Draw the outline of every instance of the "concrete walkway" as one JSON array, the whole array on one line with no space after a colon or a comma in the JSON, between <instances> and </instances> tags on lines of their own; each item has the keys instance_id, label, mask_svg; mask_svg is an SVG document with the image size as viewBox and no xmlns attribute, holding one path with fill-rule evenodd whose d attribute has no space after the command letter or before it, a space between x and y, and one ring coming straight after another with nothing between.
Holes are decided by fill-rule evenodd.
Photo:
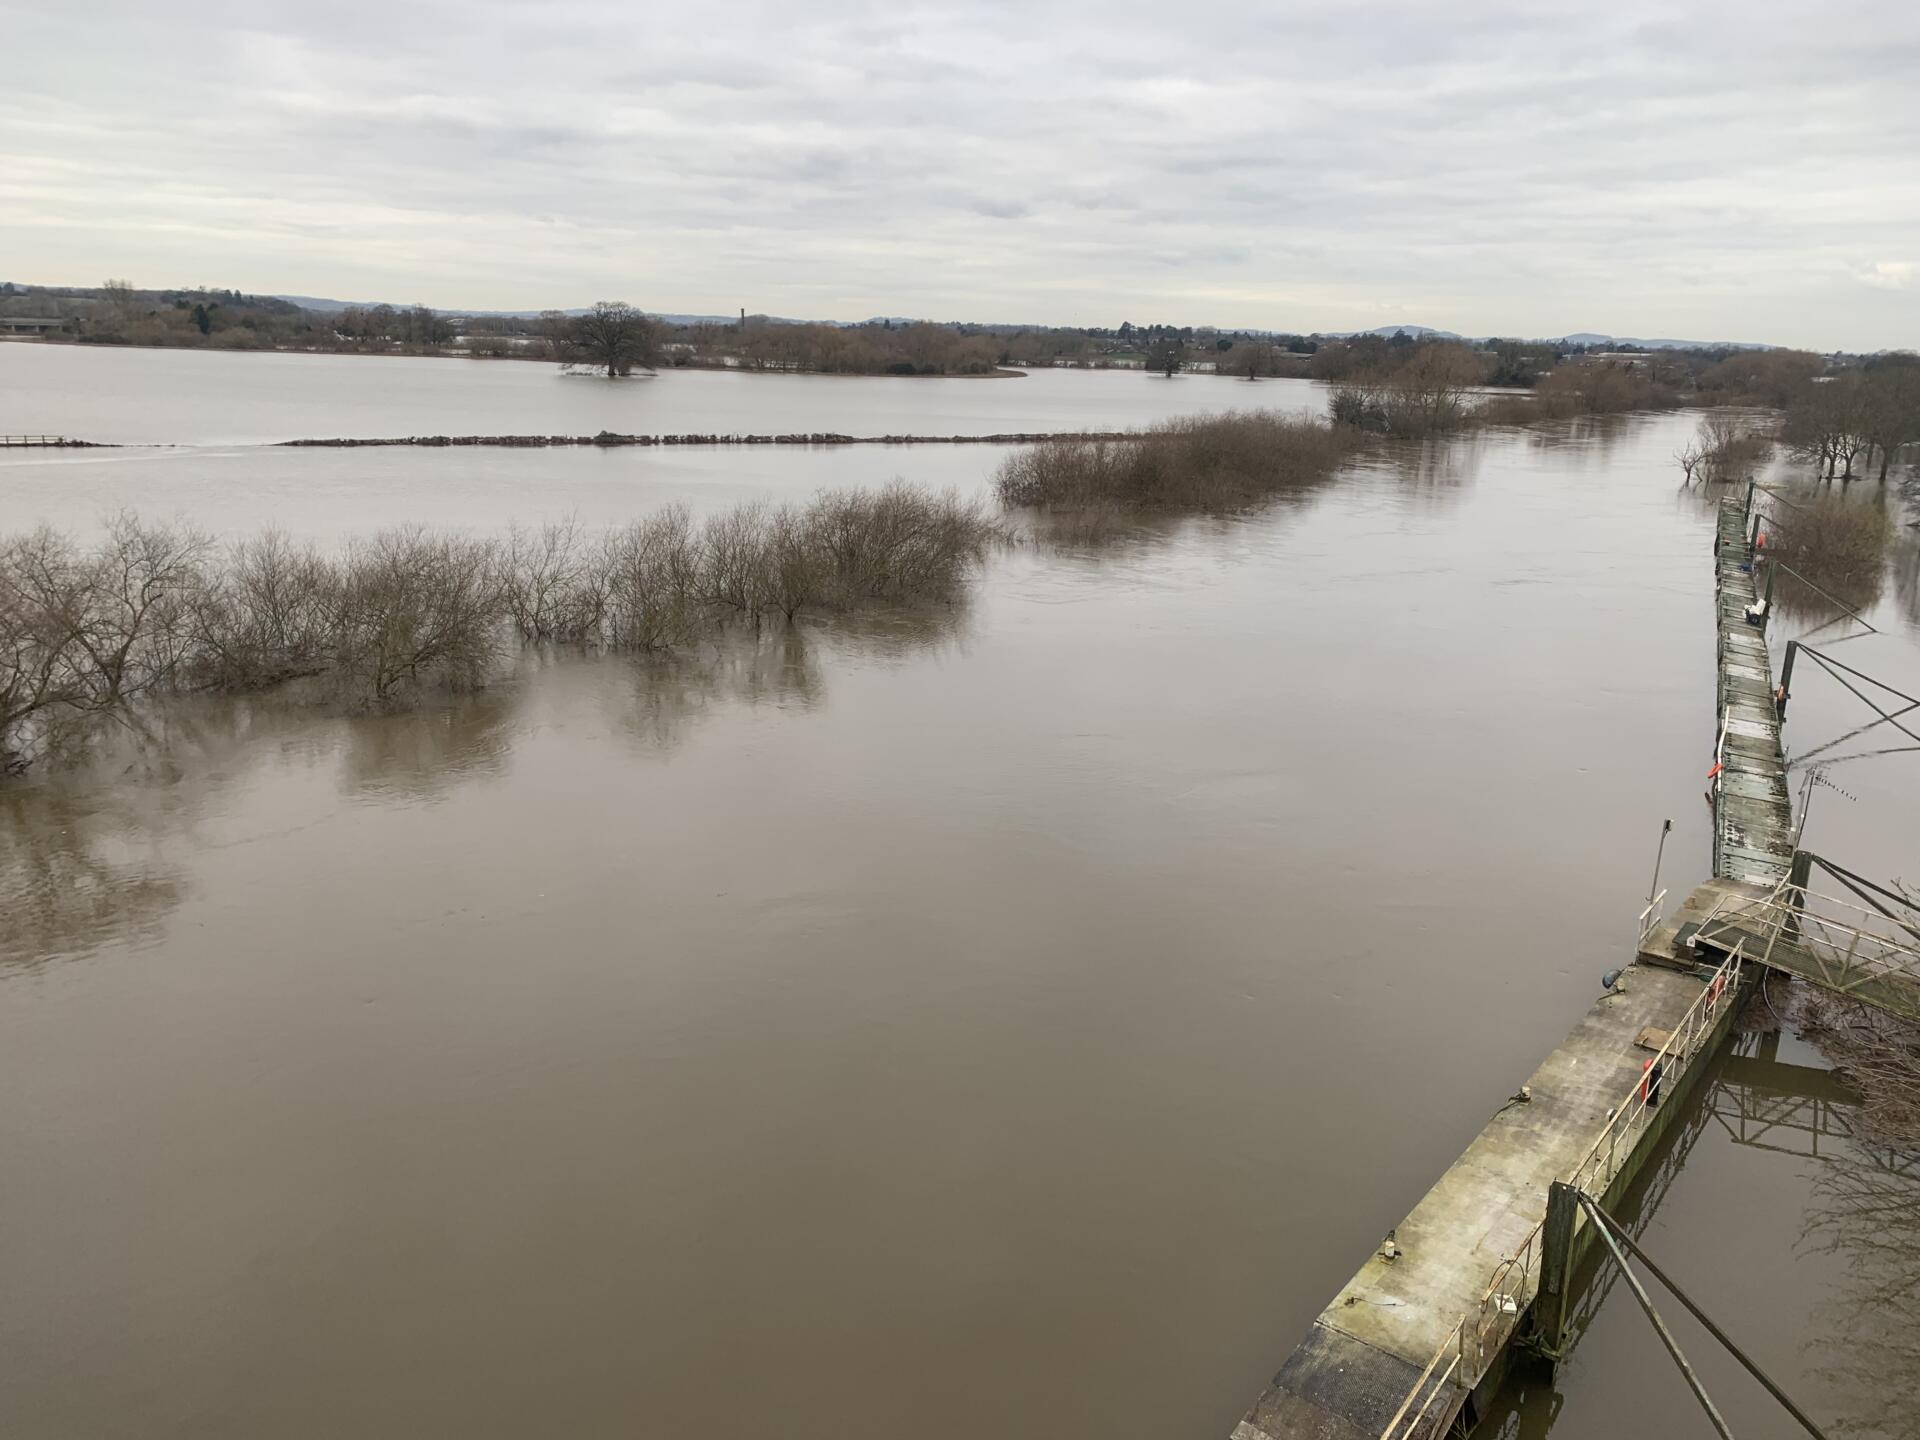
<instances>
[{"instance_id":1,"label":"concrete walkway","mask_svg":"<svg viewBox=\"0 0 1920 1440\"><path fill-rule=\"evenodd\" d=\"M1377 1251L1332 1301L1234 1432L1235 1440L1377 1440L1455 1325L1478 1306L1499 1265L1519 1252L1546 1214L1548 1185L1580 1164L1616 1106L1633 1090L1651 1053L1634 1043L1645 1028L1673 1029L1704 987L1694 974L1637 961L1626 969L1616 993L1602 996L1527 1081L1532 1099L1501 1105L1480 1135L1393 1231L1399 1258L1389 1261ZM1437 1402L1421 1434L1442 1432L1481 1372Z\"/></svg>"}]
</instances>

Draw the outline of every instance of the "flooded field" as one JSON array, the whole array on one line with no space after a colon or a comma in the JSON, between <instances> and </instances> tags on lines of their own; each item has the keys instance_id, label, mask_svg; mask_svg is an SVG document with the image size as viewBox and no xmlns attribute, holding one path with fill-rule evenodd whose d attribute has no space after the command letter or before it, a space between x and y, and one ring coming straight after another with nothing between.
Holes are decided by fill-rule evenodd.
<instances>
[{"instance_id":1,"label":"flooded field","mask_svg":"<svg viewBox=\"0 0 1920 1440\"><path fill-rule=\"evenodd\" d=\"M1100 550L1007 546L958 607L773 630L661 662L534 653L478 698L367 718L232 701L176 704L101 765L0 787L0 1433L37 1437L786 1433L802 1437L1225 1436L1315 1314L1570 1024L1630 948L1662 818L1675 820L1663 882L1679 893L1710 869L1704 779L1713 748L1711 502L1677 490L1685 415L1478 437L1373 458L1305 497L1251 517L1164 525ZM1317 408L1313 386L1077 373L949 382L684 374L606 386L523 364L74 351L0 346L6 428L197 447L0 459L6 526L86 529L122 505L236 536L270 524L325 542L405 520L477 531L574 513L592 524L900 477L984 494L995 451L285 452L243 444L301 434L606 428L961 432L1120 426L1237 403ZM1895 1416L1913 1376L1840 1370L1858 1261L1801 1239L1832 1206L1833 1164L1732 1139L1707 1097L1647 1238L1820 1419L1878 1406ZM1692 1401L1623 1293L1601 1311L1554 1396L1520 1390L1498 1434L1692 1433ZM1809 817L1807 843L1875 875L1920 878L1920 754L1843 763ZM1861 637L1835 653L1920 694L1920 604L1904 549ZM1802 673L1787 725L1796 752L1862 723L1858 702ZM1894 1214L1920 1205L1920 1182L1892 1176Z\"/></svg>"}]
</instances>

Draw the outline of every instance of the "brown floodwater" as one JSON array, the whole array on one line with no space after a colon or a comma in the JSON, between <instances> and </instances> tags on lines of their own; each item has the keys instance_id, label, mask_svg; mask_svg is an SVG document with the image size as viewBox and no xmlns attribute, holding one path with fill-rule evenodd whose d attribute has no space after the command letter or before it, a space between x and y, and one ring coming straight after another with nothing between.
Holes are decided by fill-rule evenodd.
<instances>
[{"instance_id":1,"label":"brown floodwater","mask_svg":"<svg viewBox=\"0 0 1920 1440\"><path fill-rule=\"evenodd\" d=\"M0 788L0 1428L7 1437L785 1434L804 1438L1225 1435L1320 1308L1575 1019L1630 944L1662 817L1675 819L1663 882L1679 892L1709 868L1704 779L1713 744L1710 507L1678 492L1670 455L1693 420L1672 416L1411 450L1255 517L1167 526L1097 554L1020 545L995 554L966 604L933 614L808 623L665 663L533 654L477 699L358 719L263 703L172 706L101 764ZM230 535L270 522L326 540L399 517L477 529L572 512L591 520L891 477L983 488L992 451L306 456L240 448L0 466L8 528L46 520L81 529L130 500ZM1744 1335L1831 1420L1852 1391L1820 1380L1849 1261L1792 1240L1821 1204L1818 1166L1729 1141L1705 1124L1658 1207L1649 1245L1725 1278ZM1696 1423L1622 1295L1603 1308L1555 1397L1519 1395L1506 1433L1619 1434L1624 1372L1642 1431L1689 1433ZM1915 757L1891 756L1816 802L1808 837L1872 875L1914 874ZM1915 678L1917 616L1894 583L1875 605L1887 632L1840 648ZM1796 747L1859 722L1803 679L1788 725Z\"/></svg>"}]
</instances>

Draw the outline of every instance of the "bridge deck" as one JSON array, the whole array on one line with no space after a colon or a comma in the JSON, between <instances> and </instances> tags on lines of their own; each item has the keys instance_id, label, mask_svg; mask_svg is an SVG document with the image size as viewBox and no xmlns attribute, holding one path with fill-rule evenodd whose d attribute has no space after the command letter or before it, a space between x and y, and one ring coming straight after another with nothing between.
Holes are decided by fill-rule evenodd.
<instances>
[{"instance_id":1,"label":"bridge deck","mask_svg":"<svg viewBox=\"0 0 1920 1440\"><path fill-rule=\"evenodd\" d=\"M1696 953L1716 959L1739 948L1744 956L1843 997L1871 1005L1911 1022L1920 1023L1920 939L1890 923L1867 929L1875 917L1865 909L1854 908L1851 915L1838 913L1841 903L1787 884L1763 895L1725 881L1713 881L1696 891L1688 909L1707 908L1703 922L1680 929L1673 938ZM1662 938L1674 929L1670 925L1657 933Z\"/></svg>"},{"instance_id":2,"label":"bridge deck","mask_svg":"<svg viewBox=\"0 0 1920 1440\"><path fill-rule=\"evenodd\" d=\"M1715 816L1714 867L1717 876L1769 886L1787 877L1792 863L1793 825L1768 648L1763 631L1745 618L1757 599L1746 509L1738 496L1731 493L1720 502L1717 519L1716 570L1717 661L1716 725L1725 724L1714 793Z\"/></svg>"}]
</instances>

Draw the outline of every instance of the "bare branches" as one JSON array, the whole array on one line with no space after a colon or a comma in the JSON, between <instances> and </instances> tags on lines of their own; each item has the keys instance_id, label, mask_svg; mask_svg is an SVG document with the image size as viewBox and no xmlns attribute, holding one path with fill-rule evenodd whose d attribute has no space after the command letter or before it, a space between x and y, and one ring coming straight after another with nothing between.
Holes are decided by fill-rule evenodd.
<instances>
[{"instance_id":1,"label":"bare branches","mask_svg":"<svg viewBox=\"0 0 1920 1440\"><path fill-rule=\"evenodd\" d=\"M569 336L573 349L596 367L604 367L608 377L628 375L635 367L650 368L659 360L660 343L657 323L642 311L624 302L602 301L573 320Z\"/></svg>"},{"instance_id":2,"label":"bare branches","mask_svg":"<svg viewBox=\"0 0 1920 1440\"><path fill-rule=\"evenodd\" d=\"M674 650L739 620L757 626L775 614L791 621L807 607L935 602L955 599L997 530L976 505L897 482L877 491L828 491L804 507L745 504L698 523L678 506L602 535L587 534L573 519L510 533L499 543L403 527L357 540L339 557L327 557L272 530L221 552L190 531L119 516L91 551L48 529L0 542L0 769L15 770L100 717L126 718L140 699L178 689L244 692L313 679L312 691L355 707L391 708L431 690L467 692L488 682L508 642L590 644L650 653Z\"/></svg>"},{"instance_id":3,"label":"bare branches","mask_svg":"<svg viewBox=\"0 0 1920 1440\"><path fill-rule=\"evenodd\" d=\"M1761 431L1749 429L1733 415L1723 412L1713 412L1701 418L1694 437L1674 455L1675 462L1682 468L1685 482L1726 483L1745 478L1771 457L1773 450L1772 438Z\"/></svg>"}]
</instances>

